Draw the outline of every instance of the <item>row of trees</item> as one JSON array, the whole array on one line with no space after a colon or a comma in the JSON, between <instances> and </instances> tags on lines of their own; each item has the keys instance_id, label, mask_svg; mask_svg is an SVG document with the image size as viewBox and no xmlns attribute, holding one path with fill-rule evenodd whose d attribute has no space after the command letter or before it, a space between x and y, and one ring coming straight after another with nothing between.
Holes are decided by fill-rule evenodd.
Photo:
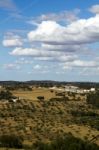
<instances>
[{"instance_id":1,"label":"row of trees","mask_svg":"<svg viewBox=\"0 0 99 150\"><path fill-rule=\"evenodd\" d=\"M27 91L32 91L32 88L30 86L26 85L14 85L10 86L5 86L6 91L7 90L11 90L11 91L15 90L19 90L20 89L25 91L29 90Z\"/></svg>"}]
</instances>

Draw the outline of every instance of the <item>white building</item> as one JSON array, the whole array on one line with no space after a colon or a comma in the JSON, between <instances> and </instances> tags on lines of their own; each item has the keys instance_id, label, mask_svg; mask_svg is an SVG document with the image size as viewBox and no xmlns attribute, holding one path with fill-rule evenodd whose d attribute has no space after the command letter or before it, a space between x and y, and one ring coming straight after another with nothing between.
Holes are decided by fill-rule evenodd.
<instances>
[{"instance_id":1,"label":"white building","mask_svg":"<svg viewBox=\"0 0 99 150\"><path fill-rule=\"evenodd\" d=\"M67 92L71 92L76 93L78 89L78 87L74 86L65 86L65 91Z\"/></svg>"},{"instance_id":2,"label":"white building","mask_svg":"<svg viewBox=\"0 0 99 150\"><path fill-rule=\"evenodd\" d=\"M66 86L65 87L65 91L67 92L78 93L83 94L84 93L95 92L95 88L87 89L79 89L81 88L74 86L68 85Z\"/></svg>"},{"instance_id":3,"label":"white building","mask_svg":"<svg viewBox=\"0 0 99 150\"><path fill-rule=\"evenodd\" d=\"M95 88L91 88L90 90L91 92L95 92Z\"/></svg>"}]
</instances>

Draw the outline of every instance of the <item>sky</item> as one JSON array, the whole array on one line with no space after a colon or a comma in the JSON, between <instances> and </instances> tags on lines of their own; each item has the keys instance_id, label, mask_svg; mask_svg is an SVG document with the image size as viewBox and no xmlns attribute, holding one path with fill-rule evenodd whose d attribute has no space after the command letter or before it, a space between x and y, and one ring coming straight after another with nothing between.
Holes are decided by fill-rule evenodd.
<instances>
[{"instance_id":1,"label":"sky","mask_svg":"<svg viewBox=\"0 0 99 150\"><path fill-rule=\"evenodd\" d=\"M46 80L69 81L78 81L99 82L99 0L45 0L0 0L0 80L15 80L19 81L36 80Z\"/></svg>"}]
</instances>

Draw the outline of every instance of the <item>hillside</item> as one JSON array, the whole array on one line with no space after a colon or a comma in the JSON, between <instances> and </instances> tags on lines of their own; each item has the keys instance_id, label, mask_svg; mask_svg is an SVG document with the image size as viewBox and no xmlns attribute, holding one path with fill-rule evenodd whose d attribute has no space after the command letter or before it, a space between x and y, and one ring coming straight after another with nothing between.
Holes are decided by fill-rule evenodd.
<instances>
[{"instance_id":1,"label":"hillside","mask_svg":"<svg viewBox=\"0 0 99 150\"><path fill-rule=\"evenodd\" d=\"M98 108L94 108L91 104L87 104L86 98L86 94L78 94L72 93L56 90L52 90L48 88L39 88L33 87L32 91L22 90L22 89L10 91L12 92L14 96L19 97L19 100L16 102L0 101L0 135L11 135L9 134L16 135L23 138L23 145L31 145L37 141L41 141L47 143L52 142L58 136L62 136L63 138L66 134L70 133L75 137L81 138L81 139L90 141L99 135L99 110ZM92 141L99 145L99 138L96 138L96 139ZM43 99L38 99L39 96L43 97Z\"/></svg>"}]
</instances>

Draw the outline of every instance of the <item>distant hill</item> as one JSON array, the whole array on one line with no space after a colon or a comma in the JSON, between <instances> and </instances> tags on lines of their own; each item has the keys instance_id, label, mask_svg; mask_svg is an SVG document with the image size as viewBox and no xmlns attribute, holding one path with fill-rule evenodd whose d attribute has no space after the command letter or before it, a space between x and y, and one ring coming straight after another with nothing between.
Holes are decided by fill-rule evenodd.
<instances>
[{"instance_id":1,"label":"distant hill","mask_svg":"<svg viewBox=\"0 0 99 150\"><path fill-rule=\"evenodd\" d=\"M68 85L72 85L77 86L81 88L85 88L88 89L92 87L97 88L99 88L99 83L97 82L73 82L59 81L45 80L33 80L29 81L0 81L0 85L7 86L22 85L30 85L45 86L59 86L64 85L62 86Z\"/></svg>"}]
</instances>

